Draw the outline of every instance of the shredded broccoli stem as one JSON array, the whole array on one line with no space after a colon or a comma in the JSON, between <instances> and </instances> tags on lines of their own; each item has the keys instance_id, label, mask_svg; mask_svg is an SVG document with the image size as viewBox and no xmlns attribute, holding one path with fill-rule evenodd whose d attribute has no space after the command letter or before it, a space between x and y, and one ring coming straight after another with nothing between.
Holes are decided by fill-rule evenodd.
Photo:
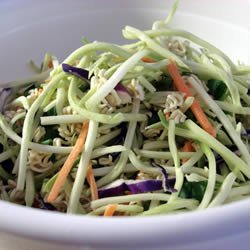
<instances>
[{"instance_id":1,"label":"shredded broccoli stem","mask_svg":"<svg viewBox=\"0 0 250 250\"><path fill-rule=\"evenodd\" d=\"M80 100L78 104L79 107L84 107L85 103L96 91L98 86L97 87L96 85L92 87Z\"/></svg>"},{"instance_id":2,"label":"shredded broccoli stem","mask_svg":"<svg viewBox=\"0 0 250 250\"><path fill-rule=\"evenodd\" d=\"M81 107L79 107L77 97L76 99L77 91L77 87L75 82L71 82L68 92L68 97L70 105L72 106L74 110L78 112L80 116L74 116L74 121L78 123L81 115L83 121L83 118L88 119L106 124L120 123L124 121L135 120L144 121L146 118L146 116L142 114L139 114L136 116L132 114L126 114L118 113L109 115L97 113ZM45 122L51 120L54 122L59 122L59 120L61 120L56 117L53 118L49 117L42 120ZM70 121L68 120L67 119L66 123ZM73 118L73 116L72 116L68 118Z\"/></svg>"},{"instance_id":3,"label":"shredded broccoli stem","mask_svg":"<svg viewBox=\"0 0 250 250\"><path fill-rule=\"evenodd\" d=\"M248 183L246 184L241 185L243 186L238 187L234 187L232 188L228 197L228 199L231 199L239 196L244 195L250 194L250 184Z\"/></svg>"},{"instance_id":4,"label":"shredded broccoli stem","mask_svg":"<svg viewBox=\"0 0 250 250\"><path fill-rule=\"evenodd\" d=\"M184 172L189 171L192 169L192 168L202 156L203 154L203 152L199 150L193 154L191 158L190 158L184 163L183 163L181 167Z\"/></svg>"},{"instance_id":5,"label":"shredded broccoli stem","mask_svg":"<svg viewBox=\"0 0 250 250\"><path fill-rule=\"evenodd\" d=\"M179 0L175 0L175 1L167 17L165 21L165 24L168 25L172 20L175 14L179 4Z\"/></svg>"},{"instance_id":6,"label":"shredded broccoli stem","mask_svg":"<svg viewBox=\"0 0 250 250\"><path fill-rule=\"evenodd\" d=\"M67 196L67 197L71 197L70 196L72 189L73 184L72 183L69 179L70 178L67 178L64 185L64 189ZM77 213L78 214L82 214L80 215L86 214L86 212L84 208L83 207L80 202L78 202Z\"/></svg>"},{"instance_id":7,"label":"shredded broccoli stem","mask_svg":"<svg viewBox=\"0 0 250 250\"><path fill-rule=\"evenodd\" d=\"M170 59L174 61L181 67L188 69L188 66L184 63L183 63L181 59L173 53L171 52L167 49L162 47L156 42L148 36L147 35L145 32L141 31L138 29L128 26L126 26L124 31L123 32L123 36L124 34L125 38L128 38L127 33L128 33L130 37L130 34L134 35L133 36L133 38L141 39L140 40L145 42L149 48L153 50L154 52L163 57Z\"/></svg>"},{"instance_id":8,"label":"shredded broccoli stem","mask_svg":"<svg viewBox=\"0 0 250 250\"><path fill-rule=\"evenodd\" d=\"M123 170L127 162L128 158L128 152L130 149L131 148L134 136L137 123L134 121L133 121L129 123L127 134L125 139L124 146L126 149L126 151L122 152L120 157L118 161L110 173L103 177L99 180L97 182L97 186L100 187L110 182L119 176ZM137 114L139 111L140 101L139 99L135 99L133 103L133 108L132 112L133 114Z\"/></svg>"},{"instance_id":9,"label":"shredded broccoli stem","mask_svg":"<svg viewBox=\"0 0 250 250\"><path fill-rule=\"evenodd\" d=\"M175 173L176 179L175 183L174 188L176 191L177 192L172 192L171 196L169 200L169 202L172 202L176 200L179 195L180 192L184 181L184 174L182 169L180 168L176 168L175 166Z\"/></svg>"},{"instance_id":10,"label":"shredded broccoli stem","mask_svg":"<svg viewBox=\"0 0 250 250\"><path fill-rule=\"evenodd\" d=\"M155 92L156 90L154 86L143 76L139 76L138 79L140 82L142 86L143 86L151 92Z\"/></svg>"},{"instance_id":11,"label":"shredded broccoli stem","mask_svg":"<svg viewBox=\"0 0 250 250\"><path fill-rule=\"evenodd\" d=\"M235 131L234 127L225 114L215 102L198 83L190 78L190 81L189 81L192 86L199 94L202 99L211 109L217 116L217 117L224 126L230 136L239 149L245 162L248 163L250 162L250 155L246 146L242 141Z\"/></svg>"},{"instance_id":12,"label":"shredded broccoli stem","mask_svg":"<svg viewBox=\"0 0 250 250\"><path fill-rule=\"evenodd\" d=\"M52 100L54 101L51 101L48 105L44 107L43 111L44 113L49 111L56 106L57 100Z\"/></svg>"},{"instance_id":13,"label":"shredded broccoli stem","mask_svg":"<svg viewBox=\"0 0 250 250\"><path fill-rule=\"evenodd\" d=\"M41 117L41 124L44 125L69 124L67 123L80 123L84 121L84 120L88 120L88 114L92 115L90 116L95 116L96 119L92 119L98 121L108 124L113 124L113 122L118 123L129 121L144 121L146 120L146 116L142 114L135 116L131 114L125 114L119 113L112 115L100 115L100 114L84 110L82 110L80 115L65 115L51 116L47 116Z\"/></svg>"},{"instance_id":14,"label":"shredded broccoli stem","mask_svg":"<svg viewBox=\"0 0 250 250\"><path fill-rule=\"evenodd\" d=\"M223 203L229 195L230 192L235 181L236 177L234 173L232 172L228 174L228 175L225 179L218 194L216 196L212 201L209 206L210 207L214 207L219 205Z\"/></svg>"},{"instance_id":15,"label":"shredded broccoli stem","mask_svg":"<svg viewBox=\"0 0 250 250\"><path fill-rule=\"evenodd\" d=\"M175 211L182 208L187 208L191 210L197 209L196 208L198 204L198 201L191 199L178 199L173 201L165 204L160 205L156 207L142 213L141 215L145 216L148 215L153 215L166 214L170 212Z\"/></svg>"},{"instance_id":16,"label":"shredded broccoli stem","mask_svg":"<svg viewBox=\"0 0 250 250\"><path fill-rule=\"evenodd\" d=\"M127 26L124 31L125 38L132 39L138 38L138 32L140 32L141 36L143 35L148 38L146 39L152 39L148 37L155 37L164 35L173 36L180 36L184 38L188 39L197 44L201 46L203 46L209 50L213 51L215 53L228 63L232 69L232 71L236 71L236 68L232 61L222 52L218 49L200 38L188 32L180 30L164 29L159 29L151 30L143 32ZM240 104L240 99L238 89L224 72L220 70L217 70L215 66L210 63L206 63L206 66L210 65L209 66L210 70L214 72L214 74L223 80L224 80L227 85L229 89L235 104ZM158 51L161 51L160 48L163 49L163 48L159 46ZM178 65L183 67L183 61L182 64L177 63L179 64ZM144 40L145 42L145 37Z\"/></svg>"},{"instance_id":17,"label":"shredded broccoli stem","mask_svg":"<svg viewBox=\"0 0 250 250\"><path fill-rule=\"evenodd\" d=\"M105 198L100 199L92 201L91 204L92 209L96 209L103 206L110 204L114 204L125 203L134 201L138 201L155 200L168 201L170 196L170 195L162 193L145 193L143 194L136 194L130 195L120 196Z\"/></svg>"},{"instance_id":18,"label":"shredded broccoli stem","mask_svg":"<svg viewBox=\"0 0 250 250\"><path fill-rule=\"evenodd\" d=\"M103 85L86 101L85 106L90 109L93 107L96 107L99 102L103 100L118 83L118 82L122 80L126 73L135 66L142 57L146 56L150 52L147 50L143 50L136 53L124 62L111 77L107 81L104 85Z\"/></svg>"},{"instance_id":19,"label":"shredded broccoli stem","mask_svg":"<svg viewBox=\"0 0 250 250\"><path fill-rule=\"evenodd\" d=\"M155 175L160 174L161 174L160 170L157 168L151 166L147 163L145 163L139 160L136 156L133 151L130 151L128 154L130 162L132 163L134 167L138 169L140 171L144 173L147 173Z\"/></svg>"},{"instance_id":20,"label":"shredded broccoli stem","mask_svg":"<svg viewBox=\"0 0 250 250\"><path fill-rule=\"evenodd\" d=\"M93 169L93 172L95 176L104 176L108 174L113 168L113 166L109 166L111 167L105 167ZM129 163L129 164L126 165L123 170L123 173L132 173L137 172L137 170L133 165Z\"/></svg>"},{"instance_id":21,"label":"shredded broccoli stem","mask_svg":"<svg viewBox=\"0 0 250 250\"><path fill-rule=\"evenodd\" d=\"M81 157L76 176L75 181L73 185L72 192L70 196L69 202L67 210L68 213L74 213L77 211L77 207L83 186L85 178L86 178L87 170L88 165L91 158L91 156L93 149L98 128L98 123L94 121L90 121L89 124L89 128L84 149L81 155Z\"/></svg>"},{"instance_id":22,"label":"shredded broccoli stem","mask_svg":"<svg viewBox=\"0 0 250 250\"><path fill-rule=\"evenodd\" d=\"M102 51L108 51L122 58L128 58L130 55L130 53L123 49L119 46L112 44L100 42L94 42L85 45L74 51L70 56L65 59L63 63L70 64L71 64L80 57L81 57L84 55L86 55L91 52ZM53 72L54 74L57 73L61 72L63 70L60 68ZM58 70L59 72L56 71Z\"/></svg>"},{"instance_id":23,"label":"shredded broccoli stem","mask_svg":"<svg viewBox=\"0 0 250 250\"><path fill-rule=\"evenodd\" d=\"M174 120L170 120L169 122L168 139L169 148L171 153L173 157L175 167L178 168L180 167L180 161L178 153L178 151L175 140L175 124Z\"/></svg>"},{"instance_id":24,"label":"shredded broccoli stem","mask_svg":"<svg viewBox=\"0 0 250 250\"><path fill-rule=\"evenodd\" d=\"M31 207L33 204L35 197L36 190L35 189L34 175L33 175L32 171L28 170L27 173L26 178L26 182L25 186L26 184L25 193L25 202L26 206L27 206Z\"/></svg>"},{"instance_id":25,"label":"shredded broccoli stem","mask_svg":"<svg viewBox=\"0 0 250 250\"><path fill-rule=\"evenodd\" d=\"M159 205L159 201L157 200L151 200L150 205L148 210L152 209L158 206Z\"/></svg>"},{"instance_id":26,"label":"shredded broccoli stem","mask_svg":"<svg viewBox=\"0 0 250 250\"><path fill-rule=\"evenodd\" d=\"M208 176L208 172L204 169L196 167L193 167L196 162L200 159L203 154L200 150L199 152L195 153L190 159L181 166L182 170L184 174L196 173L207 178ZM130 153L129 151L129 158L131 162L136 169L141 171L145 173L148 173L152 175L157 175L161 174L160 170L156 168L154 168L146 162L143 162L138 159L135 154L131 151ZM175 174L175 167L171 167L163 164L162 166L164 167L169 174ZM216 181L220 182L224 182L224 178L220 175L216 174ZM132 168L131 171L133 170Z\"/></svg>"},{"instance_id":27,"label":"shredded broccoli stem","mask_svg":"<svg viewBox=\"0 0 250 250\"><path fill-rule=\"evenodd\" d=\"M27 163L28 149L28 144L31 140L32 122L38 109L39 109L47 95L50 93L48 92L54 91L60 80L64 77L65 77L65 73L61 73L51 80L51 81L46 87L42 93L35 101L32 106L27 113L27 114L24 121L22 135L23 133L22 142L21 140L20 159L19 170L17 182L17 190L18 190L22 191L24 188L26 172Z\"/></svg>"},{"instance_id":28,"label":"shredded broccoli stem","mask_svg":"<svg viewBox=\"0 0 250 250\"><path fill-rule=\"evenodd\" d=\"M28 142L27 147L28 145L28 149L32 149L39 152L43 152L59 154L66 154L70 153L73 147L63 146L62 147L47 145L40 144L32 142ZM0 114L0 126L5 132L8 137L15 142L20 145L21 145L22 141L22 138L19 136L7 125L3 115Z\"/></svg>"},{"instance_id":29,"label":"shredded broccoli stem","mask_svg":"<svg viewBox=\"0 0 250 250\"><path fill-rule=\"evenodd\" d=\"M212 199L215 187L216 179L216 163L214 155L210 148L204 144L201 144L201 148L206 156L208 160L209 169L209 173L207 186L202 200L198 208L199 209L203 209L207 207L211 200Z\"/></svg>"},{"instance_id":30,"label":"shredded broccoli stem","mask_svg":"<svg viewBox=\"0 0 250 250\"><path fill-rule=\"evenodd\" d=\"M160 159L173 159L173 156L171 152L163 152L147 150L135 150L135 152L139 155L143 157L149 158ZM179 158L183 159L188 158L194 155L196 153L194 152L180 152L179 150L178 154Z\"/></svg>"},{"instance_id":31,"label":"shredded broccoli stem","mask_svg":"<svg viewBox=\"0 0 250 250\"><path fill-rule=\"evenodd\" d=\"M153 150L160 149L168 148L169 146L168 142L166 141L152 141L144 143L143 148L145 150L151 150L149 151Z\"/></svg>"},{"instance_id":32,"label":"shredded broccoli stem","mask_svg":"<svg viewBox=\"0 0 250 250\"><path fill-rule=\"evenodd\" d=\"M25 117L26 113L27 112L22 112L17 114L11 119L10 124L13 125L19 120Z\"/></svg>"},{"instance_id":33,"label":"shredded broccoli stem","mask_svg":"<svg viewBox=\"0 0 250 250\"><path fill-rule=\"evenodd\" d=\"M28 102L26 97L22 96L21 96L17 98L10 103L10 105L19 105L23 106L25 110L28 110L30 108L30 104Z\"/></svg>"},{"instance_id":34,"label":"shredded broccoli stem","mask_svg":"<svg viewBox=\"0 0 250 250\"><path fill-rule=\"evenodd\" d=\"M216 104L223 110L231 113L238 114L246 115L250 115L250 107L242 107L231 103L220 101L216 101Z\"/></svg>"},{"instance_id":35,"label":"shredded broccoli stem","mask_svg":"<svg viewBox=\"0 0 250 250\"><path fill-rule=\"evenodd\" d=\"M192 105L194 101L194 97L192 97L190 96L186 98L181 109L184 114Z\"/></svg>"},{"instance_id":36,"label":"shredded broccoli stem","mask_svg":"<svg viewBox=\"0 0 250 250\"><path fill-rule=\"evenodd\" d=\"M64 106L67 95L65 88L62 86L61 86L57 88L56 99L56 109L57 115L61 115L62 114L62 110Z\"/></svg>"},{"instance_id":37,"label":"shredded broccoli stem","mask_svg":"<svg viewBox=\"0 0 250 250\"><path fill-rule=\"evenodd\" d=\"M94 159L99 157L103 155L110 154L108 153L122 152L126 150L127 149L123 146L119 145L116 146L104 147L99 148L94 150L91 156L91 159Z\"/></svg>"},{"instance_id":38,"label":"shredded broccoli stem","mask_svg":"<svg viewBox=\"0 0 250 250\"><path fill-rule=\"evenodd\" d=\"M238 176L238 170L242 171L249 179L250 175L250 169L246 163L239 157L236 155L226 147L213 137L202 129L200 127L190 120L187 120L184 124L189 129L176 128L176 134L185 138L188 138L202 142L206 144L220 154L224 160L228 163L228 165L232 171L234 171ZM164 119L160 112L160 117L163 125L167 128L169 126L165 123L163 119Z\"/></svg>"},{"instance_id":39,"label":"shredded broccoli stem","mask_svg":"<svg viewBox=\"0 0 250 250\"><path fill-rule=\"evenodd\" d=\"M175 169L175 173L176 179L174 187L175 188L177 192L173 192L171 195L169 202L171 202L177 198L181 189L182 185L183 185L184 177L182 170L180 167L180 161L176 144L175 137L175 122L174 120L170 120L169 122L168 139L169 148L171 153L173 157Z\"/></svg>"},{"instance_id":40,"label":"shredded broccoli stem","mask_svg":"<svg viewBox=\"0 0 250 250\"><path fill-rule=\"evenodd\" d=\"M121 129L116 129L114 130L108 134L104 135L103 135L99 137L95 140L95 145L94 147L96 148L104 144L120 135Z\"/></svg>"},{"instance_id":41,"label":"shredded broccoli stem","mask_svg":"<svg viewBox=\"0 0 250 250\"><path fill-rule=\"evenodd\" d=\"M56 116L45 116L40 118L41 120L41 125L50 125L61 124L76 123L80 123L84 121L85 120L87 120L86 116L78 115L60 115Z\"/></svg>"},{"instance_id":42,"label":"shredded broccoli stem","mask_svg":"<svg viewBox=\"0 0 250 250\"><path fill-rule=\"evenodd\" d=\"M213 53L207 53L205 52L207 56L208 57L213 60L214 64L215 64L225 71L227 73L231 75L232 73L231 74L231 70L230 66L224 58L217 54Z\"/></svg>"},{"instance_id":43,"label":"shredded broccoli stem","mask_svg":"<svg viewBox=\"0 0 250 250\"><path fill-rule=\"evenodd\" d=\"M126 214L127 215L134 215L143 212L143 207L138 205L117 205L116 210L117 212L121 212ZM102 215L104 212L107 206L107 205L100 207L89 213L88 215Z\"/></svg>"},{"instance_id":44,"label":"shredded broccoli stem","mask_svg":"<svg viewBox=\"0 0 250 250\"><path fill-rule=\"evenodd\" d=\"M194 123L190 120L189 120L185 122L185 125L190 129L191 135L190 137L206 144L220 154L228 164L231 170L235 172L235 171L239 170L243 172L249 179L250 177L250 169L248 165L239 157L235 155L235 154L222 144L213 137L207 133Z\"/></svg>"},{"instance_id":45,"label":"shredded broccoli stem","mask_svg":"<svg viewBox=\"0 0 250 250\"><path fill-rule=\"evenodd\" d=\"M167 28L163 28L165 29L160 29L144 31L146 32L144 33L151 37L164 36L179 36L189 40L198 45L208 49L208 50L217 54L226 60L226 61L230 66L233 72L236 71L236 67L229 57L220 50L211 44L197 36L189 32L182 30L173 29ZM136 37L129 35L131 36L125 38L131 39L133 39Z\"/></svg>"}]
</instances>

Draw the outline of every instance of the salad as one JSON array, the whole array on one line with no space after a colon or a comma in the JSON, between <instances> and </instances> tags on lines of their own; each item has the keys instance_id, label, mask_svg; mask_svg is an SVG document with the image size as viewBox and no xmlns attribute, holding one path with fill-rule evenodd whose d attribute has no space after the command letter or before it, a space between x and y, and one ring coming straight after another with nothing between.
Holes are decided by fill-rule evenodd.
<instances>
[{"instance_id":1,"label":"salad","mask_svg":"<svg viewBox=\"0 0 250 250\"><path fill-rule=\"evenodd\" d=\"M0 105L0 199L18 204L41 209L85 215L110 216L129 216L156 215L206 209L250 197L250 153L249 148L250 126L249 120L250 110L250 67L242 64L236 64L219 49L188 31L171 28L170 23L179 4L176 0L166 20L154 21L152 28L144 31L127 25L123 31L124 38L136 42L120 45L84 40L84 45L72 53L60 64L55 56L46 54L40 68L30 61L31 69L36 73L33 78L1 84Z\"/></svg>"}]
</instances>

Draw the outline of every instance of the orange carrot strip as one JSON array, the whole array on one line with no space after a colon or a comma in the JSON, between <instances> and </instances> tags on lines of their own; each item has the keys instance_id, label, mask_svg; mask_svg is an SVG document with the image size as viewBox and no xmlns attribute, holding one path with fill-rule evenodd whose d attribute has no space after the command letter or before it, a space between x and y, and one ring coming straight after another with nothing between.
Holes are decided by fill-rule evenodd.
<instances>
[{"instance_id":1,"label":"orange carrot strip","mask_svg":"<svg viewBox=\"0 0 250 250\"><path fill-rule=\"evenodd\" d=\"M166 119L169 120L170 116L170 112L167 112L165 115Z\"/></svg>"},{"instance_id":2,"label":"orange carrot strip","mask_svg":"<svg viewBox=\"0 0 250 250\"><path fill-rule=\"evenodd\" d=\"M53 63L51 59L48 64L48 68L51 68L49 69L53 68Z\"/></svg>"},{"instance_id":3,"label":"orange carrot strip","mask_svg":"<svg viewBox=\"0 0 250 250\"><path fill-rule=\"evenodd\" d=\"M49 203L53 202L58 197L60 190L63 186L73 166L73 165L77 158L80 153L82 152L85 142L88 131L88 122L84 122L79 136L76 142L74 147L69 155L60 171L52 188L47 199Z\"/></svg>"},{"instance_id":4,"label":"orange carrot strip","mask_svg":"<svg viewBox=\"0 0 250 250\"><path fill-rule=\"evenodd\" d=\"M202 109L197 100L194 100L193 104L191 105L191 109L193 113L197 120L200 124L203 129L210 134L215 137L216 135L216 131L215 129L209 121L206 116ZM184 82L184 81L181 76L176 65L172 62L170 62L167 66L167 68L168 72L174 81L174 84L178 90L179 91L185 93L185 99L190 96L192 96L192 95L189 88Z\"/></svg>"},{"instance_id":5,"label":"orange carrot strip","mask_svg":"<svg viewBox=\"0 0 250 250\"><path fill-rule=\"evenodd\" d=\"M94 200L98 199L98 191L96 183L93 172L92 165L91 161L90 160L88 167L87 176L87 180L90 186L91 196L92 200Z\"/></svg>"},{"instance_id":6,"label":"orange carrot strip","mask_svg":"<svg viewBox=\"0 0 250 250\"><path fill-rule=\"evenodd\" d=\"M157 62L153 59L148 57L143 57L141 60L144 62L148 63L152 63Z\"/></svg>"},{"instance_id":7,"label":"orange carrot strip","mask_svg":"<svg viewBox=\"0 0 250 250\"><path fill-rule=\"evenodd\" d=\"M104 213L104 216L113 216L113 213L114 215L116 208L117 210L117 204L111 204L107 206Z\"/></svg>"},{"instance_id":8,"label":"orange carrot strip","mask_svg":"<svg viewBox=\"0 0 250 250\"><path fill-rule=\"evenodd\" d=\"M182 149L182 152L194 152L194 149L192 145L192 141L186 141Z\"/></svg>"},{"instance_id":9,"label":"orange carrot strip","mask_svg":"<svg viewBox=\"0 0 250 250\"><path fill-rule=\"evenodd\" d=\"M194 152L195 150L193 146L192 145L192 141L186 141L181 151L184 152ZM182 159L182 162L184 163L189 159Z\"/></svg>"}]
</instances>

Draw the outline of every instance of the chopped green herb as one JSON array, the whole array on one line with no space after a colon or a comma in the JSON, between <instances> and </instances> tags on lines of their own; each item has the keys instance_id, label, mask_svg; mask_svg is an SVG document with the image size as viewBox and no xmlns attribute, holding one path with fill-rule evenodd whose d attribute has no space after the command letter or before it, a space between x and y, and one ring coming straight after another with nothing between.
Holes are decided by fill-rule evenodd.
<instances>
[{"instance_id":1,"label":"chopped green herb","mask_svg":"<svg viewBox=\"0 0 250 250\"><path fill-rule=\"evenodd\" d=\"M48 111L43 114L43 116L56 116L57 114L55 106L54 108L52 108Z\"/></svg>"},{"instance_id":2,"label":"chopped green herb","mask_svg":"<svg viewBox=\"0 0 250 250\"><path fill-rule=\"evenodd\" d=\"M189 199L187 198L195 199L199 201L201 201L204 195L206 189L207 183L207 181L191 182L185 181L183 185L179 195L182 199L183 198Z\"/></svg>"},{"instance_id":3,"label":"chopped green herb","mask_svg":"<svg viewBox=\"0 0 250 250\"><path fill-rule=\"evenodd\" d=\"M207 81L207 86L209 89L209 91L216 101L217 100L224 100L226 98L228 91L228 89L226 85L223 81L219 80L211 79Z\"/></svg>"},{"instance_id":4,"label":"chopped green herb","mask_svg":"<svg viewBox=\"0 0 250 250\"><path fill-rule=\"evenodd\" d=\"M154 87L155 87L157 91L167 91L171 90L173 85L173 81L171 77L167 75L162 75L161 79L158 81L153 81L152 83Z\"/></svg>"}]
</instances>

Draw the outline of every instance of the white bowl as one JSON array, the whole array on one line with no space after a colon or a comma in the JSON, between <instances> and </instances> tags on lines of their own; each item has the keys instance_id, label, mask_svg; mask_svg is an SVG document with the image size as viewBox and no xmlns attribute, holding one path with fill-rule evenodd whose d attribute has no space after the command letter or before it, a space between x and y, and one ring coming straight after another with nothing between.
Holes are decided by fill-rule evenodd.
<instances>
[{"instance_id":1,"label":"white bowl","mask_svg":"<svg viewBox=\"0 0 250 250\"><path fill-rule=\"evenodd\" d=\"M69 215L42 211L19 206L0 201L0 245L0 249L88 249L92 247L96 249L108 249L120 247L135 249L141 247L145 249L213 249L249 249L250 225L250 201L246 200L236 203L202 211L182 214L144 218L100 218ZM85 1L51 1L47 0L39 1L12 1L0 1L0 49L1 53L0 82L4 82L25 77L30 74L27 70L25 64L30 58L40 62L45 52L49 51L62 59L76 48L81 46L80 38L85 36L92 40L99 40L113 42L123 42L121 30L126 24L143 28L149 28L154 20L160 19L165 17L170 6L170 1L150 0L137 0L131 1L113 0L103 1L99 0ZM239 59L245 62L250 62L250 32L249 1L205 1L191 0L181 2L179 11L173 21L173 25L192 31L206 39L225 51L235 60Z\"/></svg>"}]
</instances>

